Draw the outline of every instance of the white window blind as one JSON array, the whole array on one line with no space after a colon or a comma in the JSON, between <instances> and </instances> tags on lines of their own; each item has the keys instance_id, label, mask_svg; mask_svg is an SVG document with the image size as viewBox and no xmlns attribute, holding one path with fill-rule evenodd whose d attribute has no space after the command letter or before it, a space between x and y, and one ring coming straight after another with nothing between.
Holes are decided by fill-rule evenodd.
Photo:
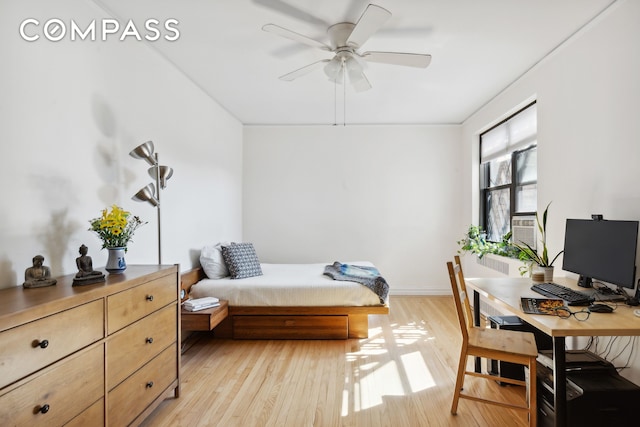
<instances>
[{"instance_id":1,"label":"white window blind","mask_svg":"<svg viewBox=\"0 0 640 427\"><path fill-rule=\"evenodd\" d=\"M504 156L537 143L537 104L533 104L515 116L482 135L481 156L481 164Z\"/></svg>"}]
</instances>

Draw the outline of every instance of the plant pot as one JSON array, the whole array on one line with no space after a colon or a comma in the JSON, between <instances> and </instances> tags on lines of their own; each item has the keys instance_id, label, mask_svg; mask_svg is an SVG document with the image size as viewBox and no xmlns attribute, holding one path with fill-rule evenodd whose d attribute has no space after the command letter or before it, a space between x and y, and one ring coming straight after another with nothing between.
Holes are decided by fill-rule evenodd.
<instances>
[{"instance_id":1,"label":"plant pot","mask_svg":"<svg viewBox=\"0 0 640 427\"><path fill-rule=\"evenodd\" d=\"M108 252L108 258L106 266L106 270L111 274L119 274L123 273L126 269L126 262L124 257L126 249L125 247L116 247L112 248L107 248Z\"/></svg>"},{"instance_id":2,"label":"plant pot","mask_svg":"<svg viewBox=\"0 0 640 427\"><path fill-rule=\"evenodd\" d=\"M552 282L553 280L554 272L554 268L552 265L551 267L547 266L538 266L538 270L544 273L544 282Z\"/></svg>"}]
</instances>

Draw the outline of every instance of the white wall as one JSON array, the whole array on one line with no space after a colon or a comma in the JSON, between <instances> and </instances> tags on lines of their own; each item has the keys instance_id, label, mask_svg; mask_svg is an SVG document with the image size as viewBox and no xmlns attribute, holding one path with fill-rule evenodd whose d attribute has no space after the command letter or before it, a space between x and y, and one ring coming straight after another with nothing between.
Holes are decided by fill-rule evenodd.
<instances>
[{"instance_id":1,"label":"white wall","mask_svg":"<svg viewBox=\"0 0 640 427\"><path fill-rule=\"evenodd\" d=\"M464 123L463 129L465 174L464 182L465 218L468 222L477 222L477 208L472 202L477 187L476 174L471 172L471 166L477 162L477 134L497 119L506 115L531 97L537 97L538 103L538 207L541 211L549 201L553 201L549 215L548 245L553 253L563 248L565 218L589 218L591 213L602 213L606 219L640 220L640 170L638 163L640 156L640 78L640 52L637 43L640 38L640 1L623 1L613 7L599 19L497 97L484 108ZM631 370L622 373L640 384L640 357L636 356ZM475 263L466 262L465 274L482 274L482 270L475 270ZM635 343L635 355L639 354L640 345ZM621 366L626 361L621 359L617 361ZM555 264L561 267L561 257ZM619 310L630 310L627 306Z\"/></svg>"},{"instance_id":2,"label":"white wall","mask_svg":"<svg viewBox=\"0 0 640 427\"><path fill-rule=\"evenodd\" d=\"M254 242L261 261L290 263L370 260L376 264L390 284L392 294L429 294L446 292L448 286L445 262L456 250L455 242L459 237L455 225L461 223L462 196L455 189L461 188L460 128L456 126L319 126L270 127L245 127L244 170L244 240Z\"/></svg>"},{"instance_id":3,"label":"white wall","mask_svg":"<svg viewBox=\"0 0 640 427\"><path fill-rule=\"evenodd\" d=\"M174 174L162 194L163 264L179 263L184 270L196 263L201 246L212 241L241 239L242 125L156 53L150 44L135 41L62 41L54 43L44 39L30 43L19 37L18 28L24 18L35 17L43 22L52 17L83 22L106 16L105 12L87 0L29 1L10 0L0 4L0 152L0 287L20 285L34 255L42 254L55 275L75 273L79 245L86 244L97 268L106 264L106 252L100 250L101 243L88 229L90 219L99 215L102 209L115 203L150 222L137 232L127 254L128 264L157 262L156 211L151 205L133 202L130 197L151 180L147 173L148 164L127 155L131 149L143 142L153 139L161 162L174 167Z\"/></svg>"},{"instance_id":4,"label":"white wall","mask_svg":"<svg viewBox=\"0 0 640 427\"><path fill-rule=\"evenodd\" d=\"M548 244L552 253L563 248L565 218L589 218L592 213L602 213L606 219L640 219L640 186L634 184L640 181L640 172L637 161L640 157L640 123L637 119L639 111L640 84L637 77L640 72L640 54L635 43L640 33L637 23L640 16L640 2L626 1L614 6L603 16L571 40L463 124L464 159L469 166L477 163L477 134L497 120L507 115L531 98L538 99L538 207L540 211L551 201ZM465 211L469 222L477 222L477 174L468 166L464 177Z\"/></svg>"}]
</instances>

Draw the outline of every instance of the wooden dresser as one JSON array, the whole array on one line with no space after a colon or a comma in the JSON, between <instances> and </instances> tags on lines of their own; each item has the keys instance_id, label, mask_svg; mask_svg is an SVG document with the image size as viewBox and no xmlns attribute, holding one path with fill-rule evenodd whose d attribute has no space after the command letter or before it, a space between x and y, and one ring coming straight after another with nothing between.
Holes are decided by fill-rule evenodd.
<instances>
[{"instance_id":1,"label":"wooden dresser","mask_svg":"<svg viewBox=\"0 0 640 427\"><path fill-rule=\"evenodd\" d=\"M72 288L73 275L58 278L57 286L25 289L21 286L0 291L0 426L116 426L139 425L171 392L177 399L180 389L180 340L179 275L178 266L129 265L123 275L106 275L106 282Z\"/></svg>"}]
</instances>

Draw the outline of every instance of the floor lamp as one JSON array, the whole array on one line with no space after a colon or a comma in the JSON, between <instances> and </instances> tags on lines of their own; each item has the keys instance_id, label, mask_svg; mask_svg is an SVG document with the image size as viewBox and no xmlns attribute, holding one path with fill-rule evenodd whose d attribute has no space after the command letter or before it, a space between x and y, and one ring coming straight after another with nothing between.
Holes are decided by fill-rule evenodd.
<instances>
[{"instance_id":1,"label":"floor lamp","mask_svg":"<svg viewBox=\"0 0 640 427\"><path fill-rule=\"evenodd\" d=\"M131 199L139 202L148 202L157 208L157 224L158 246L158 264L162 264L161 241L161 210L160 197L161 189L166 188L166 183L173 173L173 169L167 166L160 166L158 159L158 154L154 152L154 145L152 141L147 141L134 149L129 153L133 158L145 160L152 167L148 169L149 175L155 179L155 185L151 183L139 190Z\"/></svg>"}]
</instances>

